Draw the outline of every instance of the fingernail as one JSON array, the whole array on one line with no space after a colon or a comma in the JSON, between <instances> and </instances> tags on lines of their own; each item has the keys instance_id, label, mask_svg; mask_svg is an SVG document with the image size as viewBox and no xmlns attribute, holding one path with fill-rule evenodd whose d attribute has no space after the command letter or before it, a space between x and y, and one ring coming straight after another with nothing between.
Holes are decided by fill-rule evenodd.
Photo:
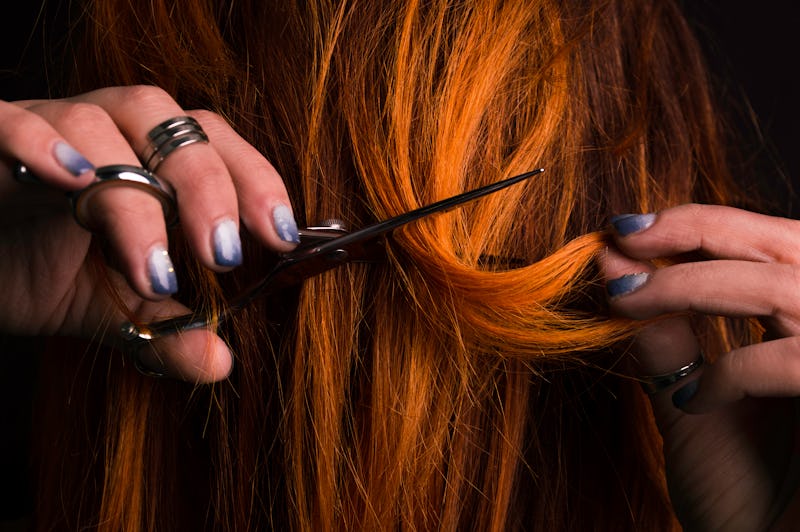
<instances>
[{"instance_id":1,"label":"fingernail","mask_svg":"<svg viewBox=\"0 0 800 532\"><path fill-rule=\"evenodd\" d=\"M649 278L649 273L636 273L634 274L628 274L613 280L608 281L606 286L609 297L613 298L622 296L633 292L645 284Z\"/></svg>"},{"instance_id":2,"label":"fingernail","mask_svg":"<svg viewBox=\"0 0 800 532\"><path fill-rule=\"evenodd\" d=\"M273 210L273 220L278 235L283 241L293 243L299 243L300 241L297 225L290 209L284 205L278 205Z\"/></svg>"},{"instance_id":3,"label":"fingernail","mask_svg":"<svg viewBox=\"0 0 800 532\"><path fill-rule=\"evenodd\" d=\"M226 219L217 224L213 232L213 236L214 258L217 265L222 266L239 266L242 262L242 253L241 242L237 225L232 219Z\"/></svg>"},{"instance_id":4,"label":"fingernail","mask_svg":"<svg viewBox=\"0 0 800 532\"><path fill-rule=\"evenodd\" d=\"M172 294L178 291L177 279L174 268L166 248L157 245L150 254L147 264L152 288L155 293L160 294Z\"/></svg>"},{"instance_id":5,"label":"fingernail","mask_svg":"<svg viewBox=\"0 0 800 532\"><path fill-rule=\"evenodd\" d=\"M624 236L645 230L653 224L656 218L656 214L624 214L612 217L610 221L616 231L620 236Z\"/></svg>"},{"instance_id":6,"label":"fingernail","mask_svg":"<svg viewBox=\"0 0 800 532\"><path fill-rule=\"evenodd\" d=\"M86 172L94 170L94 167L87 159L71 146L65 142L59 141L54 145L53 152L55 159L67 170L76 177L81 175Z\"/></svg>"},{"instance_id":7,"label":"fingernail","mask_svg":"<svg viewBox=\"0 0 800 532\"><path fill-rule=\"evenodd\" d=\"M682 409L689 400L696 395L698 387L699 379L695 379L682 387L673 393L672 398L673 405L678 409Z\"/></svg>"}]
</instances>

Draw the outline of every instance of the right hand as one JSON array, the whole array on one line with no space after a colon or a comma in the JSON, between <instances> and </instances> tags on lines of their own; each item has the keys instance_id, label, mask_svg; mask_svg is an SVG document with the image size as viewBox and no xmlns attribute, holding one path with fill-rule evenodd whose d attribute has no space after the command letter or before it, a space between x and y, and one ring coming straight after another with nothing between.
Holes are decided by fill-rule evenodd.
<instances>
[{"instance_id":1,"label":"right hand","mask_svg":"<svg viewBox=\"0 0 800 532\"><path fill-rule=\"evenodd\" d=\"M116 330L126 318L108 293L88 254L93 235L75 223L64 193L87 187L94 179L93 168L113 164L142 165L139 159L147 145L147 132L162 121L187 114L200 121L211 142L178 148L158 167L158 175L175 189L182 230L200 263L217 272L230 270L238 261L215 261L215 233L224 221L222 237L236 245L240 220L259 241L276 252L293 249L297 234L286 189L279 175L265 158L236 134L220 116L207 111L185 111L160 88L141 86L105 88L63 100L0 102L0 292L5 296L0 311L0 333L19 335L64 335L118 342ZM99 192L91 201L92 224L107 241L117 270L108 271L112 284L126 306L145 322L188 313L189 309L169 297L185 279L175 280L168 271L167 232L160 204L147 194L125 186ZM163 337L141 352L144 364L172 376L200 383L224 379L231 370L231 355L224 342L211 331L203 329ZM17 183L13 178L13 167L19 161L41 180L41 184Z\"/></svg>"}]
</instances>

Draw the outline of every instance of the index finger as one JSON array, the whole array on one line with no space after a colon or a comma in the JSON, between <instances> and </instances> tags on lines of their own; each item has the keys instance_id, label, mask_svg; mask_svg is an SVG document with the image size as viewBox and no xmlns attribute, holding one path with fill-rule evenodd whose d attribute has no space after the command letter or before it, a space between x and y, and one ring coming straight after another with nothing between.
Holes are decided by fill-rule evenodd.
<instances>
[{"instance_id":1,"label":"index finger","mask_svg":"<svg viewBox=\"0 0 800 532\"><path fill-rule=\"evenodd\" d=\"M710 258L743 260L761 262L800 263L800 221L765 215L725 206L711 205L687 204L665 210L658 213L621 215L612 219L615 240L620 250L630 257L642 260L671 256L696 251Z\"/></svg>"}]
</instances>

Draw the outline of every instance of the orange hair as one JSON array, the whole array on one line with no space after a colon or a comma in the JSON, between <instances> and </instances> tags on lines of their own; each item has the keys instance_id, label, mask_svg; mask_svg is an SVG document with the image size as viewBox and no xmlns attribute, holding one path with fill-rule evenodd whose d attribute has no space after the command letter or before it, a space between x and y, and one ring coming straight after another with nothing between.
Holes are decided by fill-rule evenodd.
<instances>
[{"instance_id":1,"label":"orange hair","mask_svg":"<svg viewBox=\"0 0 800 532\"><path fill-rule=\"evenodd\" d=\"M350 265L307 281L302 288L256 304L222 332L236 356L236 370L228 381L202 388L142 378L112 355L105 371L92 370L89 356L68 370L73 376L47 379L42 441L58 433L58 451L40 449L39 527L146 530L379 529L677 530L666 493L659 442L644 396L619 362L637 325L609 317L594 258L607 246L600 230L611 214L653 211L688 201L730 203L733 199L718 126L698 48L675 4L665 0L396 1L228 2L154 0L139 12L126 0L88 0L74 91L119 84L152 83L166 88L185 108L202 107L219 112L270 159L284 176L301 223L337 217L357 227L541 165L545 174L464 208L415 223L397 234L384 265ZM195 308L264 269L270 254L248 240L245 267L218 280L183 257L185 276L193 271L193 289L181 296ZM59 409L67 392L73 401Z\"/></svg>"}]
</instances>

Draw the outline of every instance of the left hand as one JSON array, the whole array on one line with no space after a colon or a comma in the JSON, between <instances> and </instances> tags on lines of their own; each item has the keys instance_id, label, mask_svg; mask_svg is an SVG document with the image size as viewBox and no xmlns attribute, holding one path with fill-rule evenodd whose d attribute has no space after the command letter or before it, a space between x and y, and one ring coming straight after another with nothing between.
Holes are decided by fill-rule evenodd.
<instances>
[{"instance_id":1,"label":"left hand","mask_svg":"<svg viewBox=\"0 0 800 532\"><path fill-rule=\"evenodd\" d=\"M615 221L617 250L610 250L603 262L614 312L636 319L647 319L675 313L696 313L733 317L758 317L767 328L769 341L734 349L669 388L650 396L663 439L669 489L677 513L686 530L793 530L800 515L800 494L795 469L800 456L795 450L798 427L795 397L800 394L800 222L719 206L684 205L653 215L638 215ZM701 345L684 314L648 325L637 337L634 348L640 376L670 373L696 359ZM649 260L676 256L688 252L698 252L710 260L680 263L656 269Z\"/></svg>"}]
</instances>

